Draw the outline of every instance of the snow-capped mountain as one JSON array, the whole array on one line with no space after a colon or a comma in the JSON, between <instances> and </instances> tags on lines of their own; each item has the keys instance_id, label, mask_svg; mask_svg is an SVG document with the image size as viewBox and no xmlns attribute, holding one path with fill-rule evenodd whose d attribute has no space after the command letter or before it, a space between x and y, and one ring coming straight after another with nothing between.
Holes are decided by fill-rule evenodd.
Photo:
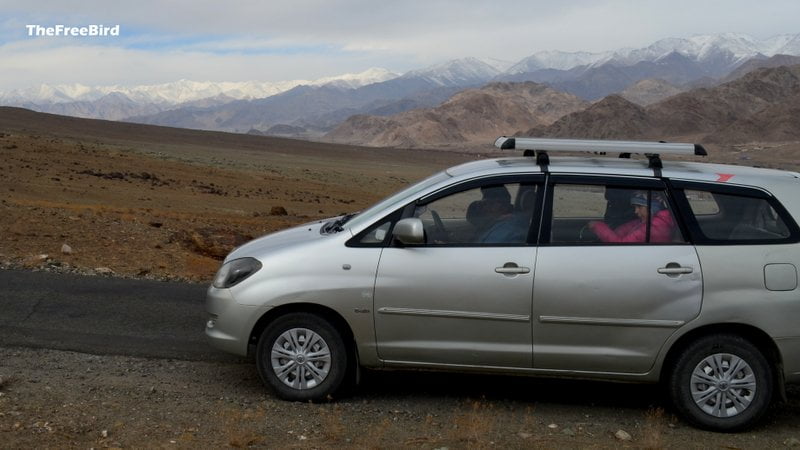
<instances>
[{"instance_id":1,"label":"snow-capped mountain","mask_svg":"<svg viewBox=\"0 0 800 450\"><path fill-rule=\"evenodd\" d=\"M0 104L17 104L30 103L39 104L96 101L112 93L122 94L133 102L161 105L175 105L223 95L235 99L264 98L284 92L300 85L311 85L318 86L330 84L342 87L351 88L388 80L398 76L383 68L372 68L360 73L354 73L312 80L296 80L272 82L251 81L241 82L219 82L183 80L161 84L133 86L87 86L79 84L53 85L42 85L31 88L0 92Z\"/></svg>"},{"instance_id":2,"label":"snow-capped mountain","mask_svg":"<svg viewBox=\"0 0 800 450\"><path fill-rule=\"evenodd\" d=\"M670 38L662 39L646 47L640 48L627 48L614 51L597 53L581 52L542 51L525 58L503 72L510 75L545 69L567 70L582 66L596 67L608 63L627 66L642 62L656 62L675 52L693 61L702 62L719 57L721 53L730 54L732 66L738 64L758 55L771 56L778 54L800 55L800 34L792 35L779 35L763 40L759 40L745 34L725 33L714 35L698 35L687 38Z\"/></svg>"},{"instance_id":3,"label":"snow-capped mountain","mask_svg":"<svg viewBox=\"0 0 800 450\"><path fill-rule=\"evenodd\" d=\"M483 83L490 80L501 73L500 70L484 61L473 57L452 60L423 69L411 71L404 74L401 78L421 78L440 86L464 86Z\"/></svg>"},{"instance_id":4,"label":"snow-capped mountain","mask_svg":"<svg viewBox=\"0 0 800 450\"><path fill-rule=\"evenodd\" d=\"M714 35L698 35L687 38L669 38L660 40L647 47L636 49L624 49L616 51L606 59L597 60L594 65L610 62L625 65L631 65L643 61L656 61L672 53L677 53L697 62L702 62L717 58L723 53L730 55L731 64L736 65L758 55L771 56L778 54L786 54L795 55L800 54L800 34L794 35L781 35L763 40L758 40L748 35L735 33L725 33Z\"/></svg>"},{"instance_id":5,"label":"snow-capped mountain","mask_svg":"<svg viewBox=\"0 0 800 450\"><path fill-rule=\"evenodd\" d=\"M381 82L396 78L398 75L386 69L380 68L372 68L359 73L347 74L331 77L322 78L309 83L301 83L315 86L332 85L343 88L348 88L353 89L367 85ZM254 96L251 98L259 98Z\"/></svg>"},{"instance_id":6,"label":"snow-capped mountain","mask_svg":"<svg viewBox=\"0 0 800 450\"><path fill-rule=\"evenodd\" d=\"M782 35L763 40L759 40L744 34L726 33L715 35L699 35L687 38L670 38L659 40L648 46L635 49L621 49L606 53L587 53L541 52L524 59L497 78L504 81L531 81L548 84L555 89L571 93L588 100L597 100L610 94L620 92L639 81L647 79L659 79L675 86L681 86L701 80L722 79L748 61L755 59L766 59L777 54L800 55L800 35Z\"/></svg>"},{"instance_id":7,"label":"snow-capped mountain","mask_svg":"<svg viewBox=\"0 0 800 450\"><path fill-rule=\"evenodd\" d=\"M516 64L516 62L489 57L484 57L482 58L476 58L480 61L485 63L503 73Z\"/></svg>"},{"instance_id":8,"label":"snow-capped mountain","mask_svg":"<svg viewBox=\"0 0 800 450\"><path fill-rule=\"evenodd\" d=\"M657 62L675 54L681 55L691 61L701 63L712 62L715 66L710 74L732 70L747 60L760 55L768 57L778 54L800 55L800 34L775 36L761 41L744 34L727 33L715 35L699 35L686 38L668 38L657 41L647 47L598 53L582 52L540 51L515 63L497 59L468 57L449 61L422 69L413 70L402 75L402 79L423 79L440 86L465 86L483 83L499 76L507 80L516 75L535 72L544 69L565 71L581 67L592 69L609 63L618 66L631 66L641 62ZM185 80L153 85L127 86L88 86L80 84L44 85L23 89L0 92L0 105L39 105L76 102L94 102L112 93L119 93L136 103L167 107L209 98L224 96L237 100L263 98L282 93L301 85L319 86L328 85L346 89L352 89L397 78L399 76L385 69L372 68L362 72L310 80L303 79L273 82L254 81L238 82L220 82Z\"/></svg>"},{"instance_id":9,"label":"snow-capped mountain","mask_svg":"<svg viewBox=\"0 0 800 450\"><path fill-rule=\"evenodd\" d=\"M609 52L601 53L577 52L545 51L538 52L518 62L505 71L506 74L515 74L529 72L545 69L568 70L575 67L592 64L610 57L613 53Z\"/></svg>"},{"instance_id":10,"label":"snow-capped mountain","mask_svg":"<svg viewBox=\"0 0 800 450\"><path fill-rule=\"evenodd\" d=\"M800 55L800 34L795 35L782 35L769 39L764 42L764 47L762 51L765 55L772 55L783 54L796 56Z\"/></svg>"}]
</instances>

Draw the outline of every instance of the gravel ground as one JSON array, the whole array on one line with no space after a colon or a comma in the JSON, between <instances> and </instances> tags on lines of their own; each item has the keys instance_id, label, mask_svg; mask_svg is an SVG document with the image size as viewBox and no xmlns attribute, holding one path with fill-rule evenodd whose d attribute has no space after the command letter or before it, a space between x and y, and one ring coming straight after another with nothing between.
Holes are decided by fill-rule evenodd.
<instances>
[{"instance_id":1,"label":"gravel ground","mask_svg":"<svg viewBox=\"0 0 800 450\"><path fill-rule=\"evenodd\" d=\"M600 448L619 447L642 448L776 448L800 446L800 389L791 388L789 402L776 405L763 424L748 433L718 434L693 429L673 416L655 387L648 386L538 380L510 377L404 372L368 372L355 395L325 404L288 403L277 399L261 385L251 361L220 363L92 355L41 349L0 348L0 448L217 448L221 447L360 448Z\"/></svg>"}]
</instances>

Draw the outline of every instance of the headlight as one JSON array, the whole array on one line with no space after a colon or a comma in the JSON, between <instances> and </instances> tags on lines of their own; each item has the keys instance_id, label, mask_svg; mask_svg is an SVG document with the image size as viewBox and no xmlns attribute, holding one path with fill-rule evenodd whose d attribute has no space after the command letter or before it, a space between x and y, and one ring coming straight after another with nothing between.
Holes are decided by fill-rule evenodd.
<instances>
[{"instance_id":1,"label":"headlight","mask_svg":"<svg viewBox=\"0 0 800 450\"><path fill-rule=\"evenodd\" d=\"M257 259L248 257L230 261L222 266L217 273L213 282L213 286L218 289L229 288L239 283L247 278L261 269L262 265Z\"/></svg>"}]
</instances>

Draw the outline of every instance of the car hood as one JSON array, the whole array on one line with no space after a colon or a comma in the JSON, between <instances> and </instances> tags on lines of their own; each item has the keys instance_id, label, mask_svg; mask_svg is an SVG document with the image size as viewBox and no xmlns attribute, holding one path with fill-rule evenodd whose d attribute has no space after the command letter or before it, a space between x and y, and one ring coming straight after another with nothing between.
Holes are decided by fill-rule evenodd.
<instances>
[{"instance_id":1,"label":"car hood","mask_svg":"<svg viewBox=\"0 0 800 450\"><path fill-rule=\"evenodd\" d=\"M313 240L326 238L332 235L321 234L320 230L323 225L334 218L305 224L266 235L246 243L235 249L225 258L225 262L244 257L254 257L258 258L266 253L299 243L306 243Z\"/></svg>"}]
</instances>

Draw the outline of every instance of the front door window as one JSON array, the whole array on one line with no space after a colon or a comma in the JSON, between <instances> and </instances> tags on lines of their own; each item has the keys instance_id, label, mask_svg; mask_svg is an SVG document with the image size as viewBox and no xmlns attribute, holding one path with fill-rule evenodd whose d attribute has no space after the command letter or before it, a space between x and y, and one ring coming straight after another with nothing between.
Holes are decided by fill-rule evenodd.
<instances>
[{"instance_id":1,"label":"front door window","mask_svg":"<svg viewBox=\"0 0 800 450\"><path fill-rule=\"evenodd\" d=\"M501 244L506 245L525 244L536 204L538 191L536 185L525 185L518 183L507 183L481 186L461 191L415 207L413 215L423 221L426 234L426 243L430 245L488 245Z\"/></svg>"}]
</instances>

